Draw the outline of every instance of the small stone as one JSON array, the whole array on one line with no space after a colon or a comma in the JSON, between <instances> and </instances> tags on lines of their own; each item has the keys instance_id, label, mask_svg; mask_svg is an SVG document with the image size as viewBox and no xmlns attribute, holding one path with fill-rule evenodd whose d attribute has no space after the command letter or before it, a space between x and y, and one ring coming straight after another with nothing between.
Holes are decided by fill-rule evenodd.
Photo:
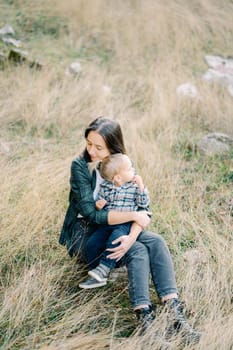
<instances>
[{"instance_id":1,"label":"small stone","mask_svg":"<svg viewBox=\"0 0 233 350\"><path fill-rule=\"evenodd\" d=\"M178 86L176 90L177 94L180 96L188 97L192 98L196 98L198 95L198 91L194 84L189 83L185 83L183 84Z\"/></svg>"},{"instance_id":2,"label":"small stone","mask_svg":"<svg viewBox=\"0 0 233 350\"><path fill-rule=\"evenodd\" d=\"M70 74L77 75L81 73L82 69L81 63L77 61L78 62L75 62L71 63L67 70L66 69L66 74Z\"/></svg>"},{"instance_id":3,"label":"small stone","mask_svg":"<svg viewBox=\"0 0 233 350\"><path fill-rule=\"evenodd\" d=\"M8 144L4 142L0 141L0 153L4 154L8 154L10 152L10 148Z\"/></svg>"},{"instance_id":4,"label":"small stone","mask_svg":"<svg viewBox=\"0 0 233 350\"><path fill-rule=\"evenodd\" d=\"M184 254L184 258L190 265L205 264L207 263L207 259L205 254L199 250L197 249L189 249L191 250L187 250Z\"/></svg>"},{"instance_id":5,"label":"small stone","mask_svg":"<svg viewBox=\"0 0 233 350\"><path fill-rule=\"evenodd\" d=\"M111 94L111 90L112 90L110 86L106 85L103 85L103 92L105 96L109 96Z\"/></svg>"},{"instance_id":6,"label":"small stone","mask_svg":"<svg viewBox=\"0 0 233 350\"><path fill-rule=\"evenodd\" d=\"M13 28L9 25L6 25L0 29L0 36L7 35L14 35L15 33Z\"/></svg>"},{"instance_id":7,"label":"small stone","mask_svg":"<svg viewBox=\"0 0 233 350\"><path fill-rule=\"evenodd\" d=\"M19 40L18 40L11 38L7 38L3 37L2 40L4 43L12 45L16 47L20 47L22 46L22 42Z\"/></svg>"}]
</instances>

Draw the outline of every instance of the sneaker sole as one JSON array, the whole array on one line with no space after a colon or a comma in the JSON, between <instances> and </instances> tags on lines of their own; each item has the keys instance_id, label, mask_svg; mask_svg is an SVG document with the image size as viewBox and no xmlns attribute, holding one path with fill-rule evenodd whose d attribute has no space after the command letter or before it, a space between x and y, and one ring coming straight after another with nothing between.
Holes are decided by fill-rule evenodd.
<instances>
[{"instance_id":1,"label":"sneaker sole","mask_svg":"<svg viewBox=\"0 0 233 350\"><path fill-rule=\"evenodd\" d=\"M106 285L107 283L107 281L105 281L101 283L99 282L94 283L87 285L89 284L82 283L84 284L80 283L79 286L82 290L83 289L91 289L101 287Z\"/></svg>"},{"instance_id":2,"label":"sneaker sole","mask_svg":"<svg viewBox=\"0 0 233 350\"><path fill-rule=\"evenodd\" d=\"M88 271L88 275L95 279L97 281L101 283L101 282L105 282L108 280L106 278L102 279L99 275L92 271Z\"/></svg>"}]
</instances>

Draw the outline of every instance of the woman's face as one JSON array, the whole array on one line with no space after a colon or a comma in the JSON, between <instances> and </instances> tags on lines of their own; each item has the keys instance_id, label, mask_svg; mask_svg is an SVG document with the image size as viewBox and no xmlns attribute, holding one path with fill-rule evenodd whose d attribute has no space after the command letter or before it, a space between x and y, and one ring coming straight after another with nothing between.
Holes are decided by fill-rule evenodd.
<instances>
[{"instance_id":1,"label":"woman's face","mask_svg":"<svg viewBox=\"0 0 233 350\"><path fill-rule=\"evenodd\" d=\"M90 155L91 161L97 161L101 160L106 157L110 155L110 153L103 138L98 132L94 131L90 131L86 139L86 148L89 155Z\"/></svg>"}]
</instances>

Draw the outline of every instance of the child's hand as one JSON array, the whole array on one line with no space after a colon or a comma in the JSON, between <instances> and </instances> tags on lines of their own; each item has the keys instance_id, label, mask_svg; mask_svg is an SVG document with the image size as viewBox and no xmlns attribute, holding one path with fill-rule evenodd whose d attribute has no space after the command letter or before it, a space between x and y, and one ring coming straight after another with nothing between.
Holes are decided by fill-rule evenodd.
<instances>
[{"instance_id":1,"label":"child's hand","mask_svg":"<svg viewBox=\"0 0 233 350\"><path fill-rule=\"evenodd\" d=\"M97 210L101 210L107 203L108 202L104 199L102 198L98 200L97 200L95 204Z\"/></svg>"},{"instance_id":2,"label":"child's hand","mask_svg":"<svg viewBox=\"0 0 233 350\"><path fill-rule=\"evenodd\" d=\"M143 181L141 177L142 176L136 175L135 175L133 179L135 183L136 183L140 190L141 191L145 190L144 189L144 186Z\"/></svg>"}]
</instances>

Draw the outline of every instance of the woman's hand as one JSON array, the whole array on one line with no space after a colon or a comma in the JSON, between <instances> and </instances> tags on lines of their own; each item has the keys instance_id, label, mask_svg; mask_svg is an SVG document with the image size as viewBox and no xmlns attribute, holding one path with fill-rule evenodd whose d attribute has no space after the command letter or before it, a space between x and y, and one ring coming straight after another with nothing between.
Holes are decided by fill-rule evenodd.
<instances>
[{"instance_id":1,"label":"woman's hand","mask_svg":"<svg viewBox=\"0 0 233 350\"><path fill-rule=\"evenodd\" d=\"M116 259L116 261L119 261L126 253L131 247L135 241L136 240L132 239L129 235L122 235L122 236L112 242L112 244L115 244L120 243L120 245L114 248L112 248L106 249L112 253L107 256L107 258L113 259Z\"/></svg>"},{"instance_id":2,"label":"woman's hand","mask_svg":"<svg viewBox=\"0 0 233 350\"><path fill-rule=\"evenodd\" d=\"M134 221L140 226L141 226L142 229L144 229L149 225L151 221L150 217L151 213L144 211L139 211L137 212L136 213L135 219Z\"/></svg>"}]
</instances>

